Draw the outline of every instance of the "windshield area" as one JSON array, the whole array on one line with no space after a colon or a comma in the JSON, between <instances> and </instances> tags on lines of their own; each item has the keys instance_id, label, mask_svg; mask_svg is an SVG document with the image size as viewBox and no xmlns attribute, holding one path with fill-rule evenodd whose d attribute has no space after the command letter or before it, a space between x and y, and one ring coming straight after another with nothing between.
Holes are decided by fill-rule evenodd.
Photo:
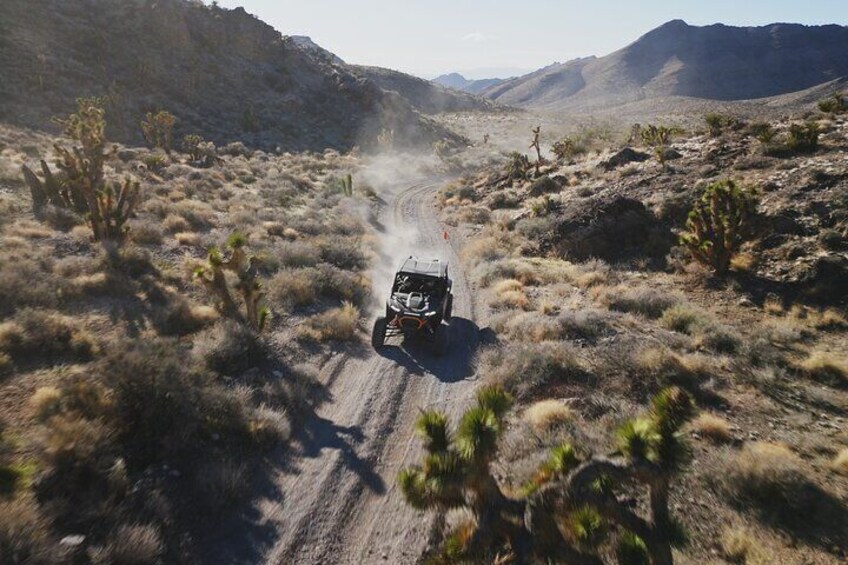
<instances>
[{"instance_id":1,"label":"windshield area","mask_svg":"<svg viewBox=\"0 0 848 565\"><path fill-rule=\"evenodd\" d=\"M396 277L393 291L403 293L419 293L428 295L438 293L440 289L441 285L439 280L432 277L417 277L409 274L399 273Z\"/></svg>"}]
</instances>

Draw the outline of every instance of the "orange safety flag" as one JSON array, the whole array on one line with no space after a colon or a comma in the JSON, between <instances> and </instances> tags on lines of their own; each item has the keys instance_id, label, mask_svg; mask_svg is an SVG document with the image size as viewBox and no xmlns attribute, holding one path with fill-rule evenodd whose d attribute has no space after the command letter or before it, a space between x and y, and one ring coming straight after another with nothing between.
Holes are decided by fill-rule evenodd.
<instances>
[{"instance_id":1,"label":"orange safety flag","mask_svg":"<svg viewBox=\"0 0 848 565\"><path fill-rule=\"evenodd\" d=\"M443 231L443 238L446 242L449 238L449 236L447 231Z\"/></svg>"}]
</instances>

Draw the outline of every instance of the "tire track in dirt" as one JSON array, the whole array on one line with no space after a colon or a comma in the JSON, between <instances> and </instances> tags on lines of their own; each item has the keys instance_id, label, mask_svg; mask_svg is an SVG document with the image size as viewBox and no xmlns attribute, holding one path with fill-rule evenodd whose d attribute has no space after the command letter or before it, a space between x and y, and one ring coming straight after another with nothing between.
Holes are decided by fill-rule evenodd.
<instances>
[{"instance_id":1,"label":"tire track in dirt","mask_svg":"<svg viewBox=\"0 0 848 565\"><path fill-rule=\"evenodd\" d=\"M468 404L475 385L469 378L471 359L478 341L470 293L454 250L442 238L443 231L437 219L433 200L436 186L416 184L398 193L384 213L388 231L404 229L408 232L407 243L390 248L392 267L408 254L433 255L449 261L454 287L454 317L449 327L450 344L447 355L435 357L425 344L401 344L399 338L392 338L380 353L367 349L359 356L336 355L323 369L319 379L326 384L329 397L304 424L285 457L287 463L277 468L264 497L258 501L238 531L231 532L217 556L227 562L288 564L413 563L425 547L434 517L407 507L394 483L400 468L413 462L422 451L413 433L413 424L421 408L436 407L452 415ZM389 289L375 288L378 299Z\"/></svg>"}]
</instances>

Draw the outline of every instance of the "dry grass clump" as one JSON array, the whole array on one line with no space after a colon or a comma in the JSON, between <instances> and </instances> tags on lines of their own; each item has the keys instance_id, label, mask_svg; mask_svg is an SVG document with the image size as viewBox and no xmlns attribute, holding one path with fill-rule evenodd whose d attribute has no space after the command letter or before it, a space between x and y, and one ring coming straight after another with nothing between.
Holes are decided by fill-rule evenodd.
<instances>
[{"instance_id":1,"label":"dry grass clump","mask_svg":"<svg viewBox=\"0 0 848 565\"><path fill-rule=\"evenodd\" d=\"M607 291L600 299L607 304L610 309L622 312L633 313L652 319L660 318L666 310L679 303L681 298L668 292L645 287L635 288L630 288L623 286L617 286Z\"/></svg>"},{"instance_id":2,"label":"dry grass clump","mask_svg":"<svg viewBox=\"0 0 848 565\"><path fill-rule=\"evenodd\" d=\"M569 344L560 342L544 342L537 344L517 344L487 349L479 356L479 371L490 383L502 385L520 400L529 398L540 392L546 387L573 380L585 381L586 374L574 347Z\"/></svg>"},{"instance_id":3,"label":"dry grass clump","mask_svg":"<svg viewBox=\"0 0 848 565\"><path fill-rule=\"evenodd\" d=\"M152 222L135 221L129 224L129 231L130 237L134 243L142 245L160 245L163 240L163 234L161 229Z\"/></svg>"},{"instance_id":4,"label":"dry grass clump","mask_svg":"<svg viewBox=\"0 0 848 565\"><path fill-rule=\"evenodd\" d=\"M561 329L562 336L571 339L580 339L591 341L603 336L608 335L613 331L609 323L610 313L594 308L582 308L575 310L569 309L563 312L557 317L557 321Z\"/></svg>"},{"instance_id":5,"label":"dry grass clump","mask_svg":"<svg viewBox=\"0 0 848 565\"><path fill-rule=\"evenodd\" d=\"M17 497L9 500L0 499L0 514L3 518L0 522L0 556L4 563L16 563L38 565L46 565L60 562L61 557L56 539L51 538L49 519L40 513L36 503L29 497Z\"/></svg>"},{"instance_id":6,"label":"dry grass clump","mask_svg":"<svg viewBox=\"0 0 848 565\"><path fill-rule=\"evenodd\" d=\"M173 336L181 336L193 333L213 323L219 319L220 315L214 307L195 304L175 293L166 296L164 304L155 306L152 316L152 321L160 335Z\"/></svg>"},{"instance_id":7,"label":"dry grass clump","mask_svg":"<svg viewBox=\"0 0 848 565\"><path fill-rule=\"evenodd\" d=\"M567 270L569 277L574 284L581 288L590 288L611 283L616 280L615 274L607 263L599 259L593 259L583 263L570 265Z\"/></svg>"},{"instance_id":8,"label":"dry grass clump","mask_svg":"<svg viewBox=\"0 0 848 565\"><path fill-rule=\"evenodd\" d=\"M352 270L359 271L365 269L369 261L361 249L361 243L357 240L352 241L347 238L334 238L334 239L322 241L319 246L321 261L337 267L344 270Z\"/></svg>"},{"instance_id":9,"label":"dry grass clump","mask_svg":"<svg viewBox=\"0 0 848 565\"><path fill-rule=\"evenodd\" d=\"M848 360L838 355L828 352L819 350L811 353L809 357L800 364L801 371L808 377L814 380L834 386L844 387L848 385Z\"/></svg>"},{"instance_id":10,"label":"dry grass clump","mask_svg":"<svg viewBox=\"0 0 848 565\"><path fill-rule=\"evenodd\" d=\"M712 322L713 318L709 314L686 303L681 303L673 305L663 312L660 321L663 326L670 330L690 335L692 335L698 327L702 327Z\"/></svg>"},{"instance_id":11,"label":"dry grass clump","mask_svg":"<svg viewBox=\"0 0 848 565\"><path fill-rule=\"evenodd\" d=\"M151 524L120 525L109 537L109 541L105 546L97 547L90 552L92 563L96 565L114 564L119 563L125 565L145 565L158 562L163 555L165 548L159 528Z\"/></svg>"},{"instance_id":12,"label":"dry grass clump","mask_svg":"<svg viewBox=\"0 0 848 565\"><path fill-rule=\"evenodd\" d=\"M270 299L275 303L291 306L305 306L314 303L316 299L316 281L311 270L305 269L284 269L275 274L273 278L267 284Z\"/></svg>"},{"instance_id":13,"label":"dry grass clump","mask_svg":"<svg viewBox=\"0 0 848 565\"><path fill-rule=\"evenodd\" d=\"M680 386L691 392L699 390L701 386L711 375L711 369L707 360L703 356L679 354L664 347L656 346L641 350L632 354L630 361L634 373L642 378L651 389L674 385Z\"/></svg>"},{"instance_id":14,"label":"dry grass clump","mask_svg":"<svg viewBox=\"0 0 848 565\"><path fill-rule=\"evenodd\" d=\"M232 320L224 320L195 337L193 353L196 357L202 360L204 365L211 370L223 375L237 376L251 368L262 365L268 359L268 352L265 344L260 336L249 327Z\"/></svg>"},{"instance_id":15,"label":"dry grass clump","mask_svg":"<svg viewBox=\"0 0 848 565\"><path fill-rule=\"evenodd\" d=\"M77 326L73 319L54 312L40 311L27 309L18 313L12 320L0 324L0 353L4 353L16 361L26 361L37 359L43 361L53 361L65 358L81 361L90 360L98 352L98 348L91 335Z\"/></svg>"},{"instance_id":16,"label":"dry grass clump","mask_svg":"<svg viewBox=\"0 0 848 565\"><path fill-rule=\"evenodd\" d=\"M848 448L842 448L837 454L834 458L831 463L831 468L837 473L848 476Z\"/></svg>"},{"instance_id":17,"label":"dry grass clump","mask_svg":"<svg viewBox=\"0 0 848 565\"><path fill-rule=\"evenodd\" d=\"M303 340L320 342L331 341L350 341L356 338L356 333L360 323L361 315L359 310L353 303L346 302L340 307L331 309L308 319L303 325L298 328L298 337Z\"/></svg>"},{"instance_id":18,"label":"dry grass clump","mask_svg":"<svg viewBox=\"0 0 848 565\"><path fill-rule=\"evenodd\" d=\"M763 540L748 528L740 525L731 527L725 527L721 536L721 545L724 556L729 562L749 565L768 565L774 562L772 554L764 547Z\"/></svg>"},{"instance_id":19,"label":"dry grass clump","mask_svg":"<svg viewBox=\"0 0 848 565\"><path fill-rule=\"evenodd\" d=\"M745 445L742 450L729 459L724 468L719 470L716 478L723 486L741 505L752 503L764 519L774 524L819 540L832 540L843 529L844 507L838 499L814 483L799 457L783 445L764 442L753 442Z\"/></svg>"},{"instance_id":20,"label":"dry grass clump","mask_svg":"<svg viewBox=\"0 0 848 565\"><path fill-rule=\"evenodd\" d=\"M523 420L533 428L538 433L542 433L571 420L572 416L571 410L564 402L553 399L549 399L539 401L531 405L524 411Z\"/></svg>"},{"instance_id":21,"label":"dry grass clump","mask_svg":"<svg viewBox=\"0 0 848 565\"><path fill-rule=\"evenodd\" d=\"M168 233L174 234L182 232L187 232L191 231L191 226L187 220L181 216L174 214L169 214L164 219L162 223L163 229Z\"/></svg>"},{"instance_id":22,"label":"dry grass clump","mask_svg":"<svg viewBox=\"0 0 848 565\"><path fill-rule=\"evenodd\" d=\"M493 322L493 326L496 330L505 334L512 340L536 343L561 339L563 335L561 327L556 320L548 316L535 312L527 312L519 313L510 312L499 315Z\"/></svg>"},{"instance_id":23,"label":"dry grass clump","mask_svg":"<svg viewBox=\"0 0 848 565\"><path fill-rule=\"evenodd\" d=\"M203 244L200 234L193 232L179 232L173 235L175 239L179 245L190 247L201 247Z\"/></svg>"},{"instance_id":24,"label":"dry grass clump","mask_svg":"<svg viewBox=\"0 0 848 565\"><path fill-rule=\"evenodd\" d=\"M732 434L729 423L723 418L707 412L701 412L691 423L692 428L703 437L717 443L725 443L732 440Z\"/></svg>"},{"instance_id":25,"label":"dry grass clump","mask_svg":"<svg viewBox=\"0 0 848 565\"><path fill-rule=\"evenodd\" d=\"M19 309L30 307L50 308L58 306L60 295L65 294L68 285L67 280L52 274L53 264L49 258L37 256L29 256L25 253L11 252L0 252L0 315L9 315Z\"/></svg>"},{"instance_id":26,"label":"dry grass clump","mask_svg":"<svg viewBox=\"0 0 848 565\"><path fill-rule=\"evenodd\" d=\"M524 291L524 286L520 281L512 279L509 279L500 281L493 286L493 296L489 302L490 307L497 309L520 309L529 310L531 307L530 299Z\"/></svg>"},{"instance_id":27,"label":"dry grass clump","mask_svg":"<svg viewBox=\"0 0 848 565\"><path fill-rule=\"evenodd\" d=\"M280 258L280 264L285 267L294 268L314 267L321 262L321 251L316 246L306 242L296 241L284 242L276 248L276 253Z\"/></svg>"}]
</instances>

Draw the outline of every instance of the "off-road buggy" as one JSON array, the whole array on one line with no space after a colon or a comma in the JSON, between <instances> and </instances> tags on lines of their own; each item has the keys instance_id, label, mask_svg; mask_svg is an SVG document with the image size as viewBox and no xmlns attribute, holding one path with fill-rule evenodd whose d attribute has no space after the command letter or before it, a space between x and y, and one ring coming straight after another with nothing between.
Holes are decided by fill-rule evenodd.
<instances>
[{"instance_id":1,"label":"off-road buggy","mask_svg":"<svg viewBox=\"0 0 848 565\"><path fill-rule=\"evenodd\" d=\"M425 260L410 256L401 265L394 278L390 296L386 303L385 316L380 317L375 321L372 334L372 343L376 350L383 346L387 337L401 335L405 337L419 337L435 343L439 352L443 352L447 345L447 326L441 324L450 320L452 312L452 282L448 275L448 266L446 262L438 260Z\"/></svg>"}]
</instances>

